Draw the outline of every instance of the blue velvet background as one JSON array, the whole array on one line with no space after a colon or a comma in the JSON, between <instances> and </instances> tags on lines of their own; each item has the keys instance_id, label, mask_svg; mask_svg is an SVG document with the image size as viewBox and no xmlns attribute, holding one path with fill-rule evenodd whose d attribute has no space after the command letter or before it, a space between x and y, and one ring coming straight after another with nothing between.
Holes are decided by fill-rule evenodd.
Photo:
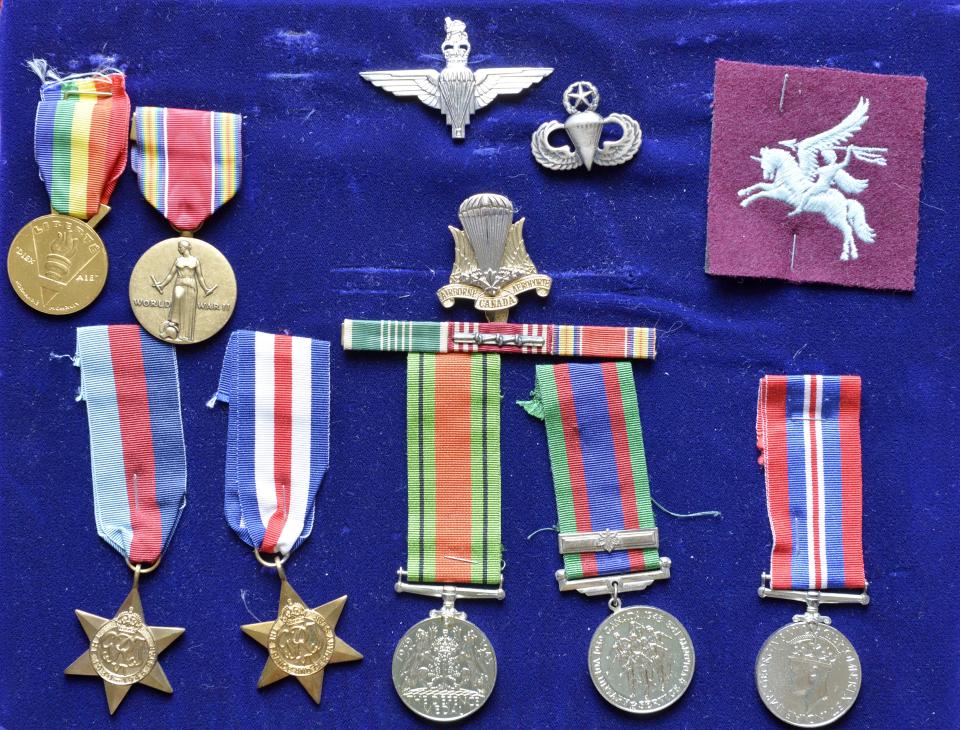
<instances>
[{"instance_id":1,"label":"blue velvet background","mask_svg":"<svg viewBox=\"0 0 960 730\"><path fill-rule=\"evenodd\" d=\"M864 668L863 689L845 727L945 727L958 725L958 391L951 379L958 352L957 154L959 9L945 3L800 2L515 3L312 3L159 1L115 3L8 0L0 16L2 105L0 241L49 205L32 158L32 126L39 82L22 65L31 56L44 57L65 73L107 62L126 70L132 103L238 111L244 114L245 179L239 196L201 231L234 263L241 295L230 327L292 332L337 341L342 318L445 318L433 293L449 274L457 205L471 193L488 190L508 194L527 221L524 234L532 257L556 282L548 301L525 296L512 321L657 325L661 357L635 368L654 496L675 510L721 509L723 520L678 520L658 514L663 553L674 559L674 578L626 601L655 605L678 615L693 636L698 659L693 685L672 709L638 722L607 707L589 683L585 657L589 636L607 613L604 600L558 593L552 573L561 564L552 535L525 536L556 519L543 426L512 404L532 387L535 359L505 358L503 370L503 495L507 601L463 604L499 653L498 687L472 726L776 727L753 688L753 662L763 640L798 610L797 604L757 599L758 574L768 566L769 537L754 429L756 387L762 373L860 373L864 380L863 430L866 562L873 604L827 611L858 649ZM405 559L404 367L402 357L333 352L332 465L320 491L315 534L289 562L288 573L306 601L351 594L338 631L366 656L362 662L329 669L319 709L293 680L256 691L266 651L239 633L238 624L275 616L278 582L228 529L221 508L227 411L202 407L216 384L227 333L179 353L189 472L189 506L161 570L142 582L149 622L187 626L187 634L161 657L175 696L137 687L110 721L99 681L63 677L62 669L87 647L73 608L111 615L129 587L129 571L94 531L85 408L74 401L79 373L50 353L72 353L76 325L132 322L126 291L129 272L142 251L171 230L140 196L133 173L124 174L101 232L110 252L111 274L103 295L84 313L61 320L37 315L1 285L3 410L0 583L0 725L7 727L257 727L414 725L390 684L390 660L397 639L438 602L393 593L394 571ZM717 57L923 75L929 80L917 289L913 295L709 278L703 272L713 64ZM476 66L553 65L556 73L521 97L498 100L473 118L465 144L454 144L437 112L386 96L357 77L361 69L437 67L445 14L466 20ZM529 152L529 135L542 120L562 117L561 90L581 77L599 84L604 112L625 111L641 121L646 139L638 158L626 167L554 175L536 166Z\"/></svg>"}]
</instances>

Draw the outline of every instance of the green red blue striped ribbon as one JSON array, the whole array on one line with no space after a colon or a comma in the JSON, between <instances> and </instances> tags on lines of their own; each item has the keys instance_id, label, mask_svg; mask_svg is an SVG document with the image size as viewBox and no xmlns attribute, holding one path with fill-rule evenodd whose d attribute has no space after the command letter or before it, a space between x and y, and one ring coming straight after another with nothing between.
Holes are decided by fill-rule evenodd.
<instances>
[{"instance_id":1,"label":"green red blue striped ribbon","mask_svg":"<svg viewBox=\"0 0 960 730\"><path fill-rule=\"evenodd\" d=\"M138 107L136 111L135 145L132 154L132 166L138 176L141 191L146 199L180 231L194 231L215 211L234 196L240 187L242 166L241 134L242 120L240 114L153 107Z\"/></svg>"},{"instance_id":2,"label":"green red blue striped ribbon","mask_svg":"<svg viewBox=\"0 0 960 730\"><path fill-rule=\"evenodd\" d=\"M80 398L86 402L89 426L95 515L98 534L133 563L150 563L158 560L170 541L185 505L186 465L175 348L157 340L135 325L84 326L77 330L77 365L81 371Z\"/></svg>"},{"instance_id":3,"label":"green red blue striped ribbon","mask_svg":"<svg viewBox=\"0 0 960 730\"><path fill-rule=\"evenodd\" d=\"M499 355L461 354L410 354L407 363L408 536L407 578L414 582L471 584L499 584L501 575L500 368Z\"/></svg>"},{"instance_id":4,"label":"green red blue striped ribbon","mask_svg":"<svg viewBox=\"0 0 960 730\"><path fill-rule=\"evenodd\" d=\"M86 220L96 215L101 204L107 204L126 164L130 110L130 102L125 90L125 78L121 72L107 74L92 74L46 83L42 86L35 122L35 156L53 208L56 212Z\"/></svg>"},{"instance_id":5,"label":"green red blue striped ribbon","mask_svg":"<svg viewBox=\"0 0 960 730\"><path fill-rule=\"evenodd\" d=\"M635 385L630 363L621 361L598 364L571 364L537 365L534 399L521 404L528 412L544 420L554 483L560 533L655 528ZM657 548L563 555L566 578L571 579L654 570L661 566Z\"/></svg>"},{"instance_id":6,"label":"green red blue striped ribbon","mask_svg":"<svg viewBox=\"0 0 960 730\"><path fill-rule=\"evenodd\" d=\"M861 381L858 376L797 375L793 376L764 376L760 382L757 419L758 444L765 469L766 494L773 541L771 557L771 586L775 589L821 590L830 589L864 589L865 583L862 537L862 478L860 424Z\"/></svg>"}]
</instances>

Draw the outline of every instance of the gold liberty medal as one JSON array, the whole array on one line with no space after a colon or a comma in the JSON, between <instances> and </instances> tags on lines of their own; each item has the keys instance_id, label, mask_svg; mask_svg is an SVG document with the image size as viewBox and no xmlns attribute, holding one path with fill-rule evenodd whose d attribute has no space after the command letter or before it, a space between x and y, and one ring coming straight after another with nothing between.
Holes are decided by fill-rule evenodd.
<instances>
[{"instance_id":1,"label":"gold liberty medal","mask_svg":"<svg viewBox=\"0 0 960 730\"><path fill-rule=\"evenodd\" d=\"M25 226L16 234L8 253L7 269L11 285L21 300L36 311L53 315L68 315L82 310L94 301L105 285L108 269L107 249L93 227L111 210L103 204L97 215L88 222L72 216L54 213L36 218Z\"/></svg>"},{"instance_id":2,"label":"gold liberty medal","mask_svg":"<svg viewBox=\"0 0 960 730\"><path fill-rule=\"evenodd\" d=\"M187 233L161 241L147 250L134 267L129 284L129 296L132 309L139 323L147 332L161 340L177 345L196 343L210 338L223 328L233 314L237 296L236 278L228 260L217 248Z\"/></svg>"},{"instance_id":3,"label":"gold liberty medal","mask_svg":"<svg viewBox=\"0 0 960 730\"><path fill-rule=\"evenodd\" d=\"M172 693L172 688L158 660L158 655L184 633L185 629L177 627L150 626L146 624L138 589L139 575L154 569L155 565L143 572L138 564L134 568L134 585L114 616L110 619L77 609L76 614L90 642L89 648L64 671L67 675L98 676L103 682L110 714L114 713L133 685L139 683L166 693Z\"/></svg>"},{"instance_id":4,"label":"gold liberty medal","mask_svg":"<svg viewBox=\"0 0 960 730\"><path fill-rule=\"evenodd\" d=\"M337 636L335 630L347 599L345 595L311 610L288 582L283 571L281 558L277 557L274 563L267 563L256 553L262 564L277 568L281 583L281 587L277 619L240 626L243 632L268 649L269 654L257 686L263 688L288 676L296 677L315 703L319 705L325 669L331 664L361 660L362 655Z\"/></svg>"}]
</instances>

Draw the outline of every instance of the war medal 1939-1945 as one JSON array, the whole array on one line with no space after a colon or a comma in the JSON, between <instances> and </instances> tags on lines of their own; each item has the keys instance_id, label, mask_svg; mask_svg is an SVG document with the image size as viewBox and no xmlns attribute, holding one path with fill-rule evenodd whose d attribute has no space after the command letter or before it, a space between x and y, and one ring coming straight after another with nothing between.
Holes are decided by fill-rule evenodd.
<instances>
[{"instance_id":1,"label":"war medal 1939-1945","mask_svg":"<svg viewBox=\"0 0 960 730\"><path fill-rule=\"evenodd\" d=\"M320 702L325 669L331 664L360 660L362 656L334 633L347 599L345 595L311 609L287 581L283 564L313 531L316 494L329 463L330 383L329 343L307 338L240 330L230 335L218 389L209 406L219 400L230 404L225 489L225 516L230 527L252 549L259 563L276 570L281 582L277 619L243 625L241 630L269 651L258 684L260 689L290 676L297 679L315 703Z\"/></svg>"},{"instance_id":2,"label":"war medal 1939-1945","mask_svg":"<svg viewBox=\"0 0 960 730\"><path fill-rule=\"evenodd\" d=\"M125 76L119 71L90 73L59 78L43 61L35 60L29 64L43 80L35 125L35 156L50 199L51 213L32 220L18 232L9 249L7 265L10 281L19 298L36 311L53 315L73 314L91 304L104 287L108 269L107 251L94 228L110 211L108 203L117 181L126 164L130 103L125 90Z\"/></svg>"},{"instance_id":3,"label":"war medal 1939-1945","mask_svg":"<svg viewBox=\"0 0 960 730\"><path fill-rule=\"evenodd\" d=\"M173 690L157 658L185 629L147 625L139 594L139 576L154 571L170 542L185 504L186 466L175 349L151 338L135 325L81 327L77 331L77 363L81 371L80 398L86 402L90 434L95 516L98 533L125 558L134 575L133 588L111 619L79 610L75 611L90 643L89 648L66 669L66 674L94 676L103 680L109 711L112 715L134 684L139 683L170 694Z\"/></svg>"},{"instance_id":4,"label":"war medal 1939-1945","mask_svg":"<svg viewBox=\"0 0 960 730\"><path fill-rule=\"evenodd\" d=\"M616 166L631 160L638 152L643 137L639 124L631 116L615 113L604 117L596 112L600 99L598 89L590 82L579 81L570 85L564 92L563 103L569 116L565 122L550 121L541 125L532 136L531 148L536 161L541 165L553 170L568 170L583 166L589 171L593 164L604 166ZM600 143L601 135L605 124L615 124L621 128L621 138ZM563 129L573 144L573 149L566 145L557 147L550 143L550 135Z\"/></svg>"},{"instance_id":5,"label":"war medal 1939-1945","mask_svg":"<svg viewBox=\"0 0 960 730\"><path fill-rule=\"evenodd\" d=\"M407 355L408 568L399 570L395 591L442 598L443 606L410 628L397 644L392 663L393 684L402 702L419 717L442 722L462 719L476 712L490 698L497 676L496 656L488 637L454 606L457 599L504 599L501 528L500 411L500 356L495 354L417 353Z\"/></svg>"},{"instance_id":6,"label":"war medal 1939-1945","mask_svg":"<svg viewBox=\"0 0 960 730\"><path fill-rule=\"evenodd\" d=\"M455 259L448 284L436 292L444 307L452 307L456 298L473 299L475 308L483 312L489 321L506 322L510 310L517 302L517 295L532 290L542 297L548 296L552 281L550 277L539 273L526 250L522 233L524 219L513 222L514 207L509 199L501 195L489 193L481 193L468 198L460 204L459 217L464 229L449 227L455 246Z\"/></svg>"},{"instance_id":7,"label":"war medal 1939-1945","mask_svg":"<svg viewBox=\"0 0 960 730\"><path fill-rule=\"evenodd\" d=\"M590 677L602 698L621 710L641 714L656 712L676 702L688 688L694 672L695 658L691 637L675 617L661 609L645 606L623 607L620 596L627 592L645 589L655 581L670 578L670 560L658 553L659 537L653 515L635 385L629 362L538 365L533 400L520 403L530 414L545 420L558 511L559 547L566 566L555 574L561 591L575 590L589 596L608 595L612 615L599 625L590 643L587 660Z\"/></svg>"},{"instance_id":8,"label":"war medal 1939-1945","mask_svg":"<svg viewBox=\"0 0 960 730\"><path fill-rule=\"evenodd\" d=\"M231 317L236 304L237 288L234 273L225 256L213 246L195 237L195 232L210 215L234 196L240 187L242 162L241 136L242 118L237 114L153 107L137 107L131 135L135 143L132 153L133 166L138 176L141 191L148 202L165 216L179 233L154 245L143 254L132 271L129 287L130 303L137 320L153 336L176 345L196 343L215 335Z\"/></svg>"},{"instance_id":9,"label":"war medal 1939-1945","mask_svg":"<svg viewBox=\"0 0 960 730\"><path fill-rule=\"evenodd\" d=\"M857 699L861 684L861 664L852 644L818 612L821 604L850 603L868 605L862 546L862 486L860 424L861 383L859 376L792 375L763 377L760 384L757 425L773 541L770 573L761 575L760 598L780 598L805 602L807 610L767 639L757 657L755 670L757 689L766 707L779 719L793 726L808 728L827 726L845 714Z\"/></svg>"},{"instance_id":10,"label":"war medal 1939-1945","mask_svg":"<svg viewBox=\"0 0 960 730\"><path fill-rule=\"evenodd\" d=\"M364 79L399 97L416 97L426 106L440 110L450 127L453 139L463 139L472 115L479 109L488 105L498 96L520 93L552 73L552 68L525 67L472 69L467 64L471 49L465 23L448 17L445 21L446 35L441 47L446 65L441 71L425 69L360 72Z\"/></svg>"}]
</instances>

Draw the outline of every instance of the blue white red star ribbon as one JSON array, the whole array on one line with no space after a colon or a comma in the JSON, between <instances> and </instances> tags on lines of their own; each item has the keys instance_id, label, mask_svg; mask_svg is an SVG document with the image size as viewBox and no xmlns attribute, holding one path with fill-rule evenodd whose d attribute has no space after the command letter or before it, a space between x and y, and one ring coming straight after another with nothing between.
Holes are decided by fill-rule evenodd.
<instances>
[{"instance_id":1,"label":"blue white red star ribbon","mask_svg":"<svg viewBox=\"0 0 960 730\"><path fill-rule=\"evenodd\" d=\"M265 553L289 554L308 537L313 527L315 495L329 463L329 343L312 339L242 330L232 333L226 351L218 391L210 405L217 400L230 404L225 483L225 515L230 526L247 544Z\"/></svg>"}]
</instances>

